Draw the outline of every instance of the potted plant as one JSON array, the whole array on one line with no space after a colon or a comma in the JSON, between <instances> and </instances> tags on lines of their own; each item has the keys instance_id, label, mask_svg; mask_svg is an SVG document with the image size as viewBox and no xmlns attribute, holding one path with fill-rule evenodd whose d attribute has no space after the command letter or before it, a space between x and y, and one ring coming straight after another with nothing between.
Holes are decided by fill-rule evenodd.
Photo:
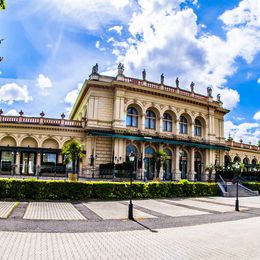
<instances>
[{"instance_id":1,"label":"potted plant","mask_svg":"<svg viewBox=\"0 0 260 260\"><path fill-rule=\"evenodd\" d=\"M62 149L62 153L64 156L64 164L72 163L72 173L69 173L68 176L69 180L76 181L78 178L78 166L77 164L79 160L81 162L84 155L83 150L81 145L78 141L74 140L71 140L65 144L64 145Z\"/></svg>"}]
</instances>

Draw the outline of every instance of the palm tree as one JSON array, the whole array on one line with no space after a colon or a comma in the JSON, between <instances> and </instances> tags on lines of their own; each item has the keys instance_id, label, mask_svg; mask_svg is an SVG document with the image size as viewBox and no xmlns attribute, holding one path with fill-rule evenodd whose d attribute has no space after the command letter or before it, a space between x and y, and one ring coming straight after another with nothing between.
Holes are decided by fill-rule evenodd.
<instances>
[{"instance_id":1,"label":"palm tree","mask_svg":"<svg viewBox=\"0 0 260 260\"><path fill-rule=\"evenodd\" d=\"M158 179L162 165L164 165L166 162L168 156L166 152L162 149L160 149L156 151L153 156L153 160L156 164L157 174L156 178L157 177Z\"/></svg>"},{"instance_id":2,"label":"palm tree","mask_svg":"<svg viewBox=\"0 0 260 260\"><path fill-rule=\"evenodd\" d=\"M0 9L5 9L6 7L5 0L0 0Z\"/></svg>"},{"instance_id":3,"label":"palm tree","mask_svg":"<svg viewBox=\"0 0 260 260\"><path fill-rule=\"evenodd\" d=\"M72 174L77 174L78 172L78 167L76 167L78 160L81 162L84 155L83 150L81 145L78 141L74 140L71 140L65 144L64 145L62 149L62 153L64 156L64 164L66 164L66 165L71 162L72 162Z\"/></svg>"}]
</instances>

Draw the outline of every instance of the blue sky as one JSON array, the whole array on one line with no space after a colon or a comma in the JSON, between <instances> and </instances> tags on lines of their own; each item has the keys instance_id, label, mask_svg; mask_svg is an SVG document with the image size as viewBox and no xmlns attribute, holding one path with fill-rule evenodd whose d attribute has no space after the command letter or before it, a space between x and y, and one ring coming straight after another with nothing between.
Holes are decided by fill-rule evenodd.
<instances>
[{"instance_id":1,"label":"blue sky","mask_svg":"<svg viewBox=\"0 0 260 260\"><path fill-rule=\"evenodd\" d=\"M67 116L83 82L90 74L92 66L97 62L102 73L115 75L117 64L123 62L126 76L141 77L141 72L145 67L148 80L159 82L160 73L164 73L166 84L173 85L175 78L180 77L180 86L187 89L191 81L195 81L195 91L205 94L207 86L212 86L214 95L220 94L225 107L232 111L225 117L225 130L226 136L230 132L234 139L255 143L260 139L260 22L260 4L258 0L185 0L79 0L23 0L15 1L7 0L7 9L0 12L0 38L5 38L0 47L0 56L4 56L4 60L0 63L0 106L6 114L15 114L22 109L26 115L37 116L43 110L47 117L58 117L64 112Z\"/></svg>"}]
</instances>

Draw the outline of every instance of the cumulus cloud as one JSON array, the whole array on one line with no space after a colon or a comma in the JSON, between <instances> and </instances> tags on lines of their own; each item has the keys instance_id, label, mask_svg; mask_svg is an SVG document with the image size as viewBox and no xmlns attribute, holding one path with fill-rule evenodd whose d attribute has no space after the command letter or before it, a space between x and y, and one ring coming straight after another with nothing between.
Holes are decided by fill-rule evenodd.
<instances>
[{"instance_id":1,"label":"cumulus cloud","mask_svg":"<svg viewBox=\"0 0 260 260\"><path fill-rule=\"evenodd\" d=\"M116 26L111 27L107 30L110 31L114 31L118 33L120 35L121 35L123 27L124 26L120 26L116 25Z\"/></svg>"},{"instance_id":2,"label":"cumulus cloud","mask_svg":"<svg viewBox=\"0 0 260 260\"><path fill-rule=\"evenodd\" d=\"M5 115L12 116L19 116L19 112L15 109L13 109L9 110L6 114L5 112Z\"/></svg>"},{"instance_id":3,"label":"cumulus cloud","mask_svg":"<svg viewBox=\"0 0 260 260\"><path fill-rule=\"evenodd\" d=\"M228 135L230 134L232 138L236 141L240 141L242 139L244 143L248 143L250 142L253 144L257 144L257 143L260 138L260 128L258 123L242 123L237 125L232 122L231 120L224 122L225 136L226 137L230 136Z\"/></svg>"},{"instance_id":4,"label":"cumulus cloud","mask_svg":"<svg viewBox=\"0 0 260 260\"><path fill-rule=\"evenodd\" d=\"M101 51L105 51L107 49L105 47L101 47L100 45L100 41L96 41L95 47Z\"/></svg>"},{"instance_id":5,"label":"cumulus cloud","mask_svg":"<svg viewBox=\"0 0 260 260\"><path fill-rule=\"evenodd\" d=\"M28 89L26 85L22 86L21 86L16 83L8 83L0 87L0 102L6 103L9 105L13 104L14 101L21 101L27 103L30 101L32 101L32 96L29 95Z\"/></svg>"},{"instance_id":6,"label":"cumulus cloud","mask_svg":"<svg viewBox=\"0 0 260 260\"><path fill-rule=\"evenodd\" d=\"M260 111L259 111L256 113L255 114L253 117L255 120L260 120Z\"/></svg>"},{"instance_id":7,"label":"cumulus cloud","mask_svg":"<svg viewBox=\"0 0 260 260\"><path fill-rule=\"evenodd\" d=\"M192 8L187 7L181 9L181 5L185 4L184 0L169 1L165 0L158 1L154 0L139 0L139 10L133 14L128 24L129 37L123 41L118 41L111 37L108 41L113 48L112 52L116 57L118 62L124 63L126 70L126 75L136 76L140 74L141 70L145 67L147 72L147 79L155 81L159 81L159 75L163 72L165 76L165 80L166 84L172 85L177 75L180 79L181 88L187 88L192 80L196 83L195 91L206 94L206 86L212 86L214 95L220 93L225 107L231 109L236 107L240 99L237 91L226 86L227 78L235 74L237 70L236 63L236 59L240 57L244 59L247 63L251 63L256 55L260 50L260 40L259 31L256 26L260 16L257 0L242 0L237 8L224 12L219 18L223 23L223 27L226 34L223 38L216 35L201 32L201 30L204 26L199 24L197 20L197 16ZM242 13L243 18L239 21L237 13Z\"/></svg>"},{"instance_id":8,"label":"cumulus cloud","mask_svg":"<svg viewBox=\"0 0 260 260\"><path fill-rule=\"evenodd\" d=\"M39 74L36 80L37 81L36 86L37 84L37 87L41 89L41 94L46 96L47 95L49 94L47 90L47 89L52 88L52 82L50 78L46 76L42 75L44 74Z\"/></svg>"},{"instance_id":9,"label":"cumulus cloud","mask_svg":"<svg viewBox=\"0 0 260 260\"><path fill-rule=\"evenodd\" d=\"M105 0L86 0L88 1L76 0L73 1L69 0L43 0L46 5L49 8L54 11L55 16L52 18L61 20L66 23L69 22L73 22L78 25L84 27L89 30L100 30L104 25L111 24L114 20L120 21L127 22L131 14L135 9L137 5L136 1L130 0Z\"/></svg>"},{"instance_id":10,"label":"cumulus cloud","mask_svg":"<svg viewBox=\"0 0 260 260\"><path fill-rule=\"evenodd\" d=\"M258 78L257 83L260 84L260 78Z\"/></svg>"},{"instance_id":11,"label":"cumulus cloud","mask_svg":"<svg viewBox=\"0 0 260 260\"><path fill-rule=\"evenodd\" d=\"M71 110L78 96L80 91L83 84L84 83L78 83L77 88L72 90L67 93L64 99L64 102L70 106L66 107L66 112L69 113L70 113Z\"/></svg>"}]
</instances>

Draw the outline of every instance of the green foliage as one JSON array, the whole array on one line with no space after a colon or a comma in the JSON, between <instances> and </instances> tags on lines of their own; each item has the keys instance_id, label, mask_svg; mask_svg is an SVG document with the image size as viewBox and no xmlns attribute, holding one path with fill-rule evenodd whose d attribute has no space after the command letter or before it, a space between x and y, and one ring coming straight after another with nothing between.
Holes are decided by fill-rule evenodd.
<instances>
[{"instance_id":1,"label":"green foliage","mask_svg":"<svg viewBox=\"0 0 260 260\"><path fill-rule=\"evenodd\" d=\"M5 9L6 7L6 5L5 0L0 0L0 9Z\"/></svg>"},{"instance_id":2,"label":"green foliage","mask_svg":"<svg viewBox=\"0 0 260 260\"><path fill-rule=\"evenodd\" d=\"M255 191L258 191L260 195L260 182L243 182L243 185L248 188Z\"/></svg>"},{"instance_id":3,"label":"green foliage","mask_svg":"<svg viewBox=\"0 0 260 260\"><path fill-rule=\"evenodd\" d=\"M8 198L15 199L44 200L85 200L90 198L99 199L129 199L130 183L128 182L80 182L58 181L49 181L30 179L23 180L11 179L0 179L0 199ZM194 183L186 181L181 181L179 182L152 182L148 183L138 182L133 182L133 198L139 199L150 198L177 197L217 196L217 185L214 183Z\"/></svg>"},{"instance_id":4,"label":"green foliage","mask_svg":"<svg viewBox=\"0 0 260 260\"><path fill-rule=\"evenodd\" d=\"M78 141L74 140L70 140L69 142L65 143L62 149L62 154L65 156L64 163L67 164L71 162L72 162L73 173L74 171L75 173L75 166L78 159L79 159L81 162L84 155L83 150L81 145Z\"/></svg>"}]
</instances>

